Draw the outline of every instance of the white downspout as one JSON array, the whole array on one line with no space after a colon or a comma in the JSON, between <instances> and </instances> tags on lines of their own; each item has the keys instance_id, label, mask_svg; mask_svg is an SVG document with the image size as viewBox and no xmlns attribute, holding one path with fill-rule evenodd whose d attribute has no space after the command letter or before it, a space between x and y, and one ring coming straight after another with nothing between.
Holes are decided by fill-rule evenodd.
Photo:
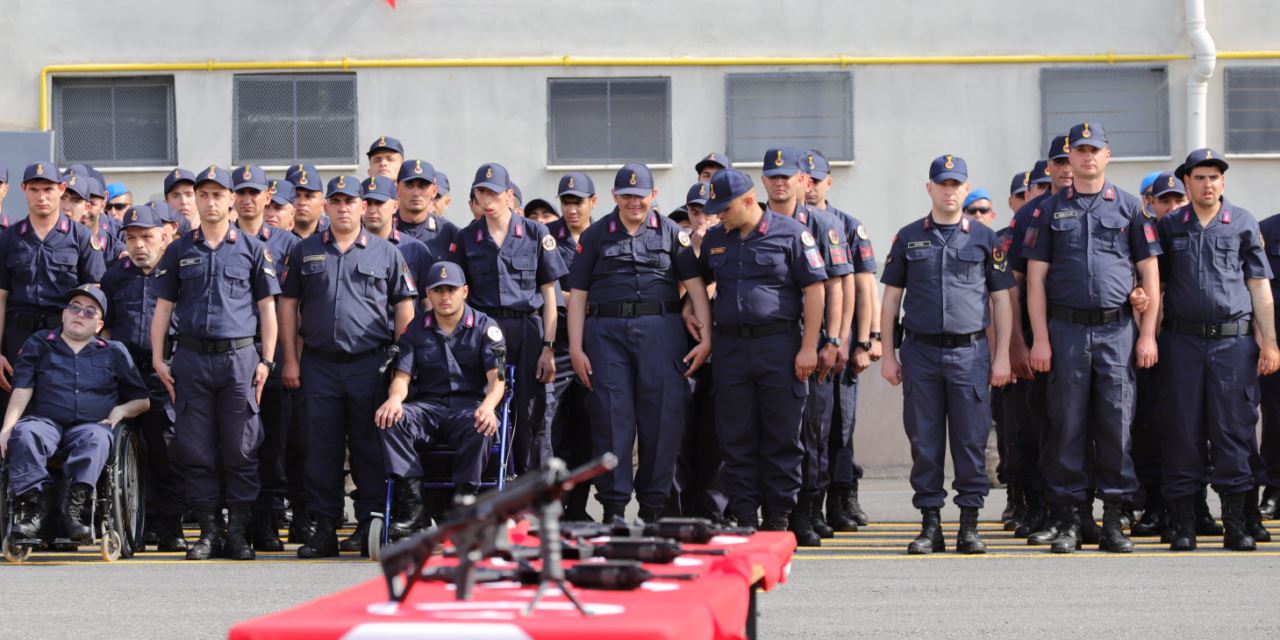
<instances>
[{"instance_id":1,"label":"white downspout","mask_svg":"<svg viewBox=\"0 0 1280 640\"><path fill-rule=\"evenodd\" d=\"M1192 71L1187 80L1187 132L1186 149L1191 150L1207 147L1208 91L1208 81L1212 77L1216 63L1216 46L1206 26L1204 0L1186 0L1185 8L1187 36L1194 50L1194 63Z\"/></svg>"}]
</instances>

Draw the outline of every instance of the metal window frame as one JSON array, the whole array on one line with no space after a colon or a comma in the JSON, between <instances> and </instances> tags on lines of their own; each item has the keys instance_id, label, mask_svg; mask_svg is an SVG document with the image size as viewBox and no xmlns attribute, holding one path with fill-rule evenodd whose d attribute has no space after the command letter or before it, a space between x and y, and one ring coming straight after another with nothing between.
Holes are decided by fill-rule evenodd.
<instances>
[{"instance_id":1,"label":"metal window frame","mask_svg":"<svg viewBox=\"0 0 1280 640\"><path fill-rule=\"evenodd\" d=\"M1280 66L1268 65L1256 65L1238 66L1224 66L1223 71L1223 137L1224 152L1232 157L1245 158L1273 158L1280 157L1280 143L1268 149L1259 149L1237 150L1232 148L1231 143L1232 136L1231 79L1234 71L1256 73L1265 72L1270 74L1276 82L1276 92L1280 94Z\"/></svg>"},{"instance_id":2,"label":"metal window frame","mask_svg":"<svg viewBox=\"0 0 1280 640\"><path fill-rule=\"evenodd\" d=\"M342 166L357 166L359 162L359 98L358 75L354 72L326 72L304 73L243 73L234 75L232 83L232 153L234 165L254 164L272 166L287 165L298 159L314 159L309 156L305 158L299 153L298 123L300 118L298 96L299 81L315 81L319 79L342 80L350 82L352 90L352 101L351 120L353 124L351 145L348 156L324 158L327 164ZM292 148L290 157L248 158L241 156L240 145L241 111L238 99L242 81L251 83L259 79L266 80L290 80L293 101L290 120L292 127L291 136Z\"/></svg>"},{"instance_id":3,"label":"metal window frame","mask_svg":"<svg viewBox=\"0 0 1280 640\"><path fill-rule=\"evenodd\" d=\"M673 116L672 107L672 85L670 76L597 76L593 77L548 77L546 87L546 130L547 142L546 163L548 167L583 167L596 168L619 167L628 162L637 161L633 158L626 158L613 154L613 87L615 83L636 82L659 82L663 88L663 133L665 157L658 160L649 160L644 163L652 168L662 165L669 166L673 152L672 147ZM609 134L605 142L605 156L593 158L562 158L555 152L558 148L553 115L553 86L557 84L584 84L605 82L605 124Z\"/></svg>"},{"instance_id":4,"label":"metal window frame","mask_svg":"<svg viewBox=\"0 0 1280 640\"><path fill-rule=\"evenodd\" d=\"M139 76L72 76L56 77L52 79L52 124L55 132L53 154L55 163L62 165L81 163L91 163L102 169L128 168L158 166L177 166L177 127L175 81L174 75L143 75ZM165 90L166 102L165 107L168 129L165 141L167 157L148 157L122 160L118 158L116 103L115 95L117 87L132 86L160 87ZM111 94L111 126L110 130L112 158L108 161L102 159L66 157L64 150L64 120L67 116L62 98L64 89L100 86L109 90Z\"/></svg>"},{"instance_id":5,"label":"metal window frame","mask_svg":"<svg viewBox=\"0 0 1280 640\"><path fill-rule=\"evenodd\" d=\"M856 135L854 113L854 81L852 71L846 70L836 71L805 71L729 73L725 75L725 127L726 131L725 148L726 152L735 165L750 166L755 160L735 160L733 156L734 123L733 112L733 81L742 79L765 80L791 80L801 78L839 78L845 85L845 105L842 111L844 122L844 147L838 155L827 149L822 150L834 166L854 163L856 159L855 150L855 141Z\"/></svg>"},{"instance_id":6,"label":"metal window frame","mask_svg":"<svg viewBox=\"0 0 1280 640\"><path fill-rule=\"evenodd\" d=\"M1169 65L1096 65L1080 66L1070 65L1041 67L1039 77L1041 124L1041 141L1037 153L1041 153L1055 134L1049 135L1049 129L1046 94L1050 77L1056 73L1102 72L1113 73L1131 71L1159 72L1163 77L1164 90L1159 97L1155 115L1163 120L1157 124L1156 130L1164 132L1156 142L1163 142L1163 148L1117 153L1113 147L1113 160L1131 161L1169 158L1172 152L1170 83L1169 85ZM1105 126L1105 118L1095 118ZM1093 117L1086 114L1081 119Z\"/></svg>"}]
</instances>

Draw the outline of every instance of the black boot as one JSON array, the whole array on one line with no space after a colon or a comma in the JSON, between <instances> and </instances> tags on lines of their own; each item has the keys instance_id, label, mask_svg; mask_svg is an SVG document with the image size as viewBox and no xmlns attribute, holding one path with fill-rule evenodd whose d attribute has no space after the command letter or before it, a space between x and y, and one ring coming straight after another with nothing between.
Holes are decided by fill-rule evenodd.
<instances>
[{"instance_id":1,"label":"black boot","mask_svg":"<svg viewBox=\"0 0 1280 640\"><path fill-rule=\"evenodd\" d=\"M828 525L824 518L822 509L825 501L826 492L820 492L810 501L811 525L811 529L818 534L820 538L829 539L834 537L834 529Z\"/></svg>"},{"instance_id":2,"label":"black boot","mask_svg":"<svg viewBox=\"0 0 1280 640\"><path fill-rule=\"evenodd\" d=\"M1263 490L1259 511L1263 518L1268 519L1273 519L1277 517L1280 503L1280 487L1274 486L1268 486Z\"/></svg>"},{"instance_id":3,"label":"black boot","mask_svg":"<svg viewBox=\"0 0 1280 640\"><path fill-rule=\"evenodd\" d=\"M369 525L369 519L359 520L354 532L339 543L338 547L341 552L364 552L367 546L367 541ZM321 527L317 524L317 531Z\"/></svg>"},{"instance_id":4,"label":"black boot","mask_svg":"<svg viewBox=\"0 0 1280 640\"><path fill-rule=\"evenodd\" d=\"M1035 487L1025 487L1023 493L1025 502L1027 503L1025 515L1014 532L1014 538L1028 539L1035 533L1047 530L1051 525L1045 492ZM1028 544L1047 544L1058 534L1055 530L1051 536L1038 542L1028 542Z\"/></svg>"},{"instance_id":5,"label":"black boot","mask_svg":"<svg viewBox=\"0 0 1280 640\"><path fill-rule=\"evenodd\" d=\"M1236 551L1251 551L1256 550L1256 541L1248 533L1245 526L1244 511L1244 503L1251 492L1241 492L1221 496L1223 511L1223 523L1224 535L1223 548Z\"/></svg>"},{"instance_id":6,"label":"black boot","mask_svg":"<svg viewBox=\"0 0 1280 640\"><path fill-rule=\"evenodd\" d=\"M1224 528L1215 521L1207 503L1207 489L1202 488L1197 496L1196 509L1197 533L1203 536L1224 535Z\"/></svg>"},{"instance_id":7,"label":"black boot","mask_svg":"<svg viewBox=\"0 0 1280 640\"><path fill-rule=\"evenodd\" d=\"M646 523L651 523L656 522L661 519L663 510L641 505L638 511L638 519Z\"/></svg>"},{"instance_id":8,"label":"black boot","mask_svg":"<svg viewBox=\"0 0 1280 640\"><path fill-rule=\"evenodd\" d=\"M335 557L339 555L339 546L334 521L330 518L318 514L315 518L315 532L310 540L304 545L298 549L297 554L299 558L314 558Z\"/></svg>"},{"instance_id":9,"label":"black boot","mask_svg":"<svg viewBox=\"0 0 1280 640\"><path fill-rule=\"evenodd\" d=\"M755 506L743 506L731 510L731 517L735 522L737 527L755 530L760 529L760 522L758 510Z\"/></svg>"},{"instance_id":10,"label":"black boot","mask_svg":"<svg viewBox=\"0 0 1280 640\"><path fill-rule=\"evenodd\" d=\"M1009 504L1006 508L1009 512L1009 516L1005 518L1003 527L1005 531L1011 532L1015 532L1025 517L1027 512L1027 505L1023 488L1023 483L1019 481L1011 481L1009 484Z\"/></svg>"},{"instance_id":11,"label":"black boot","mask_svg":"<svg viewBox=\"0 0 1280 640\"><path fill-rule=\"evenodd\" d=\"M1002 523L1007 523L1014 519L1014 515L1021 503L1021 494L1020 483L1016 481L1008 481L1006 494L1007 498L1005 507L1001 514L1001 519Z\"/></svg>"},{"instance_id":12,"label":"black boot","mask_svg":"<svg viewBox=\"0 0 1280 640\"><path fill-rule=\"evenodd\" d=\"M617 521L625 521L625 505L609 504L603 504L603 510L602 523L607 524L612 524Z\"/></svg>"},{"instance_id":13,"label":"black boot","mask_svg":"<svg viewBox=\"0 0 1280 640\"><path fill-rule=\"evenodd\" d=\"M812 506L813 496L805 494L800 494L797 499L797 503L790 515L789 530L793 532L797 541L797 546L804 547L821 547L821 538L814 530L812 526Z\"/></svg>"},{"instance_id":14,"label":"black boot","mask_svg":"<svg viewBox=\"0 0 1280 640\"><path fill-rule=\"evenodd\" d=\"M1116 500L1104 501L1103 520L1099 550L1114 553L1131 553L1134 549L1133 543L1123 530L1123 521L1124 515L1122 502Z\"/></svg>"},{"instance_id":15,"label":"black boot","mask_svg":"<svg viewBox=\"0 0 1280 640\"><path fill-rule=\"evenodd\" d=\"M252 518L252 531L253 547L256 551L273 552L284 551L284 545L279 536L274 510L254 510Z\"/></svg>"},{"instance_id":16,"label":"black boot","mask_svg":"<svg viewBox=\"0 0 1280 640\"><path fill-rule=\"evenodd\" d=\"M847 490L844 496L845 508L846 515L851 519L855 521L858 526L866 526L869 522L869 518L860 505L859 496L858 480L855 479Z\"/></svg>"},{"instance_id":17,"label":"black boot","mask_svg":"<svg viewBox=\"0 0 1280 640\"><path fill-rule=\"evenodd\" d=\"M1259 506L1258 489L1256 488L1246 493L1243 508L1243 513L1246 532L1258 543L1271 542L1272 538L1270 533L1263 525Z\"/></svg>"},{"instance_id":18,"label":"black boot","mask_svg":"<svg viewBox=\"0 0 1280 640\"><path fill-rule=\"evenodd\" d=\"M957 537L956 550L963 554L985 554L986 546L978 534L978 508L972 507L961 507L960 523Z\"/></svg>"},{"instance_id":19,"label":"black boot","mask_svg":"<svg viewBox=\"0 0 1280 640\"><path fill-rule=\"evenodd\" d=\"M765 507L762 522L758 530L765 531L783 531L788 530L790 516L790 512L783 510L777 510L766 508Z\"/></svg>"},{"instance_id":20,"label":"black boot","mask_svg":"<svg viewBox=\"0 0 1280 640\"><path fill-rule=\"evenodd\" d=\"M936 552L945 552L945 546L940 519L940 508L925 508L921 510L922 516L921 533L908 545L907 553L914 555L928 554Z\"/></svg>"},{"instance_id":21,"label":"black boot","mask_svg":"<svg viewBox=\"0 0 1280 640\"><path fill-rule=\"evenodd\" d=\"M160 514L155 516L155 530L157 537L157 550L161 552L179 552L188 550L188 546L183 534L180 514Z\"/></svg>"},{"instance_id":22,"label":"black boot","mask_svg":"<svg viewBox=\"0 0 1280 640\"><path fill-rule=\"evenodd\" d=\"M11 533L14 542L21 542L33 544L39 542L41 532L48 506L45 492L35 489L17 497L15 507L14 522Z\"/></svg>"},{"instance_id":23,"label":"black boot","mask_svg":"<svg viewBox=\"0 0 1280 640\"><path fill-rule=\"evenodd\" d=\"M1168 525L1170 517L1168 506L1163 499L1158 484L1145 487L1146 493L1142 516L1131 528L1131 534L1135 537L1151 537L1161 535Z\"/></svg>"},{"instance_id":24,"label":"black boot","mask_svg":"<svg viewBox=\"0 0 1280 640\"><path fill-rule=\"evenodd\" d=\"M834 531L843 532L858 532L858 524L846 513L844 496L850 489L846 486L839 486L833 485L828 492L826 498L826 522Z\"/></svg>"},{"instance_id":25,"label":"black boot","mask_svg":"<svg viewBox=\"0 0 1280 640\"><path fill-rule=\"evenodd\" d=\"M77 544L90 544L94 541L93 530L89 518L91 501L93 500L93 487L84 483L73 483L67 490L62 509L63 523L65 527L68 539Z\"/></svg>"},{"instance_id":26,"label":"black boot","mask_svg":"<svg viewBox=\"0 0 1280 640\"><path fill-rule=\"evenodd\" d=\"M1195 497L1184 497L1172 500L1173 513L1169 529L1171 533L1169 542L1171 551L1194 551L1197 546Z\"/></svg>"},{"instance_id":27,"label":"black boot","mask_svg":"<svg viewBox=\"0 0 1280 640\"><path fill-rule=\"evenodd\" d=\"M256 554L247 537L248 529L251 518L251 506L244 504L230 505L228 509L227 531L224 546L225 557L232 560L256 560Z\"/></svg>"},{"instance_id":28,"label":"black boot","mask_svg":"<svg viewBox=\"0 0 1280 640\"><path fill-rule=\"evenodd\" d=\"M396 481L396 501L393 519L389 527L389 535L392 540L407 537L426 527L429 522L429 518L423 496L423 487L420 477L401 478Z\"/></svg>"},{"instance_id":29,"label":"black boot","mask_svg":"<svg viewBox=\"0 0 1280 640\"><path fill-rule=\"evenodd\" d=\"M1078 505L1079 516L1077 521L1079 526L1079 533L1080 541L1084 544L1100 544L1102 539L1102 531L1093 515L1093 501L1091 499Z\"/></svg>"},{"instance_id":30,"label":"black boot","mask_svg":"<svg viewBox=\"0 0 1280 640\"><path fill-rule=\"evenodd\" d=\"M313 519L305 502L299 500L291 502L292 515L288 530L288 542L292 544L305 544L314 532L315 526Z\"/></svg>"},{"instance_id":31,"label":"black boot","mask_svg":"<svg viewBox=\"0 0 1280 640\"><path fill-rule=\"evenodd\" d=\"M1080 519L1081 508L1077 505L1066 504L1056 505L1057 519L1056 527L1058 534L1050 544L1050 552L1057 554L1070 554L1082 547Z\"/></svg>"},{"instance_id":32,"label":"black boot","mask_svg":"<svg viewBox=\"0 0 1280 640\"><path fill-rule=\"evenodd\" d=\"M194 509L194 515L200 529L200 538L187 550L186 559L191 560L207 560L221 555L223 547L223 535L214 508Z\"/></svg>"}]
</instances>

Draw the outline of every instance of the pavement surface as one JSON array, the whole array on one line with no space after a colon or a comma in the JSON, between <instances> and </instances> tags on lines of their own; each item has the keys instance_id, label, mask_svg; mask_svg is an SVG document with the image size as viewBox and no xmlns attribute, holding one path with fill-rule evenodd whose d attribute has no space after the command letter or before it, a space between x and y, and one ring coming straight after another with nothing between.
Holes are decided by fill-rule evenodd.
<instances>
[{"instance_id":1,"label":"pavement surface","mask_svg":"<svg viewBox=\"0 0 1280 640\"><path fill-rule=\"evenodd\" d=\"M1201 550L1191 554L1172 554L1152 539L1139 539L1138 552L1124 557L1089 550L1057 557L1012 538L996 522L1006 496L996 489L982 515L982 532L991 550L986 556L961 556L952 552L925 557L905 556L905 548L918 529L918 514L912 510L905 479L863 481L861 501L874 522L863 530L825 541L823 548L798 550L788 583L760 597L760 638L959 638L996 637L1077 638L1096 633L1148 636L1276 637L1280 624L1274 614L1280 586L1280 542L1264 544L1254 553L1223 552L1219 538L1200 538ZM298 560L292 547L282 554L260 554L257 562L186 562L180 554L145 553L128 560L105 564L93 548L77 553L43 553L19 565L0 563L1 638L45 639L78 638L225 638L230 626L246 619L294 606L380 575L375 564L353 556L330 560ZM950 506L942 513L951 548L958 510Z\"/></svg>"}]
</instances>

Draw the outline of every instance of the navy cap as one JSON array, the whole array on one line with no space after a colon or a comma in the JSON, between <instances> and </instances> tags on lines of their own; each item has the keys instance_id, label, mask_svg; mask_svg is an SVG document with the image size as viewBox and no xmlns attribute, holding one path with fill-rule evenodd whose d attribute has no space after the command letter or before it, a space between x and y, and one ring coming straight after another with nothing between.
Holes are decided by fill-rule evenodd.
<instances>
[{"instance_id":1,"label":"navy cap","mask_svg":"<svg viewBox=\"0 0 1280 640\"><path fill-rule=\"evenodd\" d=\"M227 169L219 167L215 165L211 165L195 175L196 180L195 183L197 187L206 182L213 182L229 190L232 189L233 182L230 173Z\"/></svg>"},{"instance_id":2,"label":"navy cap","mask_svg":"<svg viewBox=\"0 0 1280 640\"><path fill-rule=\"evenodd\" d=\"M708 214L720 214L734 200L752 191L754 187L751 179L745 174L732 168L726 168L713 176L708 189L708 199L704 207L704 212Z\"/></svg>"},{"instance_id":3,"label":"navy cap","mask_svg":"<svg viewBox=\"0 0 1280 640\"><path fill-rule=\"evenodd\" d=\"M523 207L523 199L522 192L517 184L511 181L510 185L510 189L512 190L514 199L516 207Z\"/></svg>"},{"instance_id":4,"label":"navy cap","mask_svg":"<svg viewBox=\"0 0 1280 640\"><path fill-rule=\"evenodd\" d=\"M414 180L421 180L430 183L434 183L436 179L436 173L432 165L428 162L421 160L406 160L401 166L397 178L397 182L408 182Z\"/></svg>"},{"instance_id":5,"label":"navy cap","mask_svg":"<svg viewBox=\"0 0 1280 640\"><path fill-rule=\"evenodd\" d=\"M1049 167L1048 161L1044 160L1038 160L1031 170L1029 184L1033 185L1038 184L1048 184L1052 183L1052 178Z\"/></svg>"},{"instance_id":6,"label":"navy cap","mask_svg":"<svg viewBox=\"0 0 1280 640\"><path fill-rule=\"evenodd\" d=\"M952 155L944 155L936 158L931 162L929 173L930 180L939 184L947 180L956 180L963 183L968 181L967 165L962 158Z\"/></svg>"},{"instance_id":7,"label":"navy cap","mask_svg":"<svg viewBox=\"0 0 1280 640\"><path fill-rule=\"evenodd\" d=\"M1157 198L1170 193L1176 193L1184 196L1186 195L1183 183L1173 172L1161 172L1153 181L1151 186L1152 196Z\"/></svg>"},{"instance_id":8,"label":"navy cap","mask_svg":"<svg viewBox=\"0 0 1280 640\"><path fill-rule=\"evenodd\" d=\"M63 179L54 163L46 161L42 161L27 166L23 175L23 183L34 181L62 182Z\"/></svg>"},{"instance_id":9,"label":"navy cap","mask_svg":"<svg viewBox=\"0 0 1280 640\"><path fill-rule=\"evenodd\" d=\"M232 174L234 190L238 191L244 189L256 189L260 191L266 191L269 187L269 182L262 167L255 165L246 165L246 166L235 168Z\"/></svg>"},{"instance_id":10,"label":"navy cap","mask_svg":"<svg viewBox=\"0 0 1280 640\"><path fill-rule=\"evenodd\" d=\"M805 170L816 180L822 180L830 175L830 164L826 157L819 150L811 149L806 152L806 157Z\"/></svg>"},{"instance_id":11,"label":"navy cap","mask_svg":"<svg viewBox=\"0 0 1280 640\"><path fill-rule=\"evenodd\" d=\"M181 218L179 214L166 203L163 201L154 201L146 204L151 207L159 219L164 223L180 224Z\"/></svg>"},{"instance_id":12,"label":"navy cap","mask_svg":"<svg viewBox=\"0 0 1280 640\"><path fill-rule=\"evenodd\" d=\"M396 152L404 155L404 150L403 146L399 140L395 138L387 136L381 136L372 143L366 155L371 156L376 152L382 150L387 150Z\"/></svg>"},{"instance_id":13,"label":"navy cap","mask_svg":"<svg viewBox=\"0 0 1280 640\"><path fill-rule=\"evenodd\" d=\"M532 211L540 208L549 210L553 215L560 216L559 212L551 202L545 199L539 198L534 198L527 203L524 207L527 215Z\"/></svg>"},{"instance_id":14,"label":"navy cap","mask_svg":"<svg viewBox=\"0 0 1280 640\"><path fill-rule=\"evenodd\" d=\"M574 196L582 198L587 198L596 195L595 187L592 179L588 174L581 172L570 172L561 177L558 187L557 193L557 197L562 197L566 195Z\"/></svg>"},{"instance_id":15,"label":"navy cap","mask_svg":"<svg viewBox=\"0 0 1280 640\"><path fill-rule=\"evenodd\" d=\"M504 192L512 188L508 172L502 165L495 163L487 163L480 166L477 170L471 186L473 190L479 186L495 192Z\"/></svg>"},{"instance_id":16,"label":"navy cap","mask_svg":"<svg viewBox=\"0 0 1280 640\"><path fill-rule=\"evenodd\" d=\"M122 227L126 229L131 228L156 228L162 226L163 221L155 210L149 205L144 204L131 207L125 212L122 221Z\"/></svg>"},{"instance_id":17,"label":"navy cap","mask_svg":"<svg viewBox=\"0 0 1280 640\"><path fill-rule=\"evenodd\" d=\"M449 286L460 287L466 285L464 274L462 269L457 263L446 261L439 261L432 265L429 270L425 289L429 290L442 286Z\"/></svg>"},{"instance_id":18,"label":"navy cap","mask_svg":"<svg viewBox=\"0 0 1280 640\"><path fill-rule=\"evenodd\" d=\"M296 190L293 184L287 180L272 180L268 190L271 192L271 201L278 205L294 204L296 196Z\"/></svg>"},{"instance_id":19,"label":"navy cap","mask_svg":"<svg viewBox=\"0 0 1280 640\"><path fill-rule=\"evenodd\" d=\"M64 179L67 186L67 191L74 194L83 200L88 200L90 196L90 183L94 181L91 177L75 174L71 174Z\"/></svg>"},{"instance_id":20,"label":"navy cap","mask_svg":"<svg viewBox=\"0 0 1280 640\"><path fill-rule=\"evenodd\" d=\"M195 177L193 173L182 168L178 168L167 174L164 180L163 186L164 194L167 196L170 191L178 184L184 182L195 184Z\"/></svg>"},{"instance_id":21,"label":"navy cap","mask_svg":"<svg viewBox=\"0 0 1280 640\"><path fill-rule=\"evenodd\" d=\"M450 185L448 177L445 173L439 170L434 170L436 180L435 183L437 186L437 195L440 196L448 195L450 192Z\"/></svg>"},{"instance_id":22,"label":"navy cap","mask_svg":"<svg viewBox=\"0 0 1280 640\"><path fill-rule=\"evenodd\" d=\"M1200 166L1216 166L1221 172L1225 173L1229 167L1228 163L1222 159L1221 154L1209 148L1203 148L1192 151L1186 158L1183 164L1175 170L1175 176L1181 179L1194 168Z\"/></svg>"},{"instance_id":23,"label":"navy cap","mask_svg":"<svg viewBox=\"0 0 1280 640\"><path fill-rule=\"evenodd\" d=\"M700 175L707 166L718 166L721 168L729 168L732 166L728 157L723 154L713 151L695 165L695 172Z\"/></svg>"},{"instance_id":24,"label":"navy cap","mask_svg":"<svg viewBox=\"0 0 1280 640\"><path fill-rule=\"evenodd\" d=\"M99 286L95 284L84 284L67 291L64 296L64 300L69 303L74 299L78 297L85 296L90 297L100 307L100 318L104 320L108 309L107 297Z\"/></svg>"},{"instance_id":25,"label":"navy cap","mask_svg":"<svg viewBox=\"0 0 1280 640\"><path fill-rule=\"evenodd\" d=\"M296 164L291 166L286 172L286 179L294 185L296 191L306 191L319 192L323 191L324 182L321 174L316 166L312 164Z\"/></svg>"},{"instance_id":26,"label":"navy cap","mask_svg":"<svg viewBox=\"0 0 1280 640\"><path fill-rule=\"evenodd\" d=\"M615 195L624 195L647 196L651 195L654 189L654 182L652 173L646 165L638 163L630 163L623 166L615 175L614 188Z\"/></svg>"},{"instance_id":27,"label":"navy cap","mask_svg":"<svg viewBox=\"0 0 1280 640\"><path fill-rule=\"evenodd\" d=\"M95 178L101 185L106 183L104 176L95 168L89 164L81 163L73 164L65 168L64 174L76 174Z\"/></svg>"},{"instance_id":28,"label":"navy cap","mask_svg":"<svg viewBox=\"0 0 1280 640\"><path fill-rule=\"evenodd\" d=\"M7 164L0 160L0 182L7 183L9 182L8 168Z\"/></svg>"},{"instance_id":29,"label":"navy cap","mask_svg":"<svg viewBox=\"0 0 1280 640\"><path fill-rule=\"evenodd\" d=\"M1106 148L1108 144L1106 133L1102 125L1096 122L1084 122L1072 127L1068 135L1069 144L1071 148L1082 146L1091 146L1099 149Z\"/></svg>"},{"instance_id":30,"label":"navy cap","mask_svg":"<svg viewBox=\"0 0 1280 640\"><path fill-rule=\"evenodd\" d=\"M340 175L329 180L325 194L326 199L338 195L345 195L357 198L363 198L362 186L359 178L349 175Z\"/></svg>"},{"instance_id":31,"label":"navy cap","mask_svg":"<svg viewBox=\"0 0 1280 640\"><path fill-rule=\"evenodd\" d=\"M398 198L397 192L396 183L386 176L379 175L365 179L361 184L363 196L364 200L371 200L379 202L384 202Z\"/></svg>"},{"instance_id":32,"label":"navy cap","mask_svg":"<svg viewBox=\"0 0 1280 640\"><path fill-rule=\"evenodd\" d=\"M102 184L97 178L91 177L87 177L85 180L88 192L90 197L105 198L107 197L107 193Z\"/></svg>"},{"instance_id":33,"label":"navy cap","mask_svg":"<svg viewBox=\"0 0 1280 640\"><path fill-rule=\"evenodd\" d=\"M689 212L683 207L677 207L666 216L673 221L678 223L689 221Z\"/></svg>"},{"instance_id":34,"label":"navy cap","mask_svg":"<svg viewBox=\"0 0 1280 640\"><path fill-rule=\"evenodd\" d=\"M1010 194L1011 196L1026 192L1029 188L1031 171L1027 171L1014 174L1011 180L1010 187Z\"/></svg>"},{"instance_id":35,"label":"navy cap","mask_svg":"<svg viewBox=\"0 0 1280 640\"><path fill-rule=\"evenodd\" d=\"M1046 159L1050 161L1058 159L1063 159L1069 157L1069 137L1065 135L1060 135L1053 138L1046 154Z\"/></svg>"},{"instance_id":36,"label":"navy cap","mask_svg":"<svg viewBox=\"0 0 1280 640\"><path fill-rule=\"evenodd\" d=\"M784 147L769 149L765 154L763 161L763 175L767 177L776 176L792 176L804 170L807 165L807 158L796 149L788 146Z\"/></svg>"},{"instance_id":37,"label":"navy cap","mask_svg":"<svg viewBox=\"0 0 1280 640\"><path fill-rule=\"evenodd\" d=\"M705 206L708 199L708 187L707 183L698 182L691 187L688 192L686 197L685 206L695 204Z\"/></svg>"}]
</instances>

